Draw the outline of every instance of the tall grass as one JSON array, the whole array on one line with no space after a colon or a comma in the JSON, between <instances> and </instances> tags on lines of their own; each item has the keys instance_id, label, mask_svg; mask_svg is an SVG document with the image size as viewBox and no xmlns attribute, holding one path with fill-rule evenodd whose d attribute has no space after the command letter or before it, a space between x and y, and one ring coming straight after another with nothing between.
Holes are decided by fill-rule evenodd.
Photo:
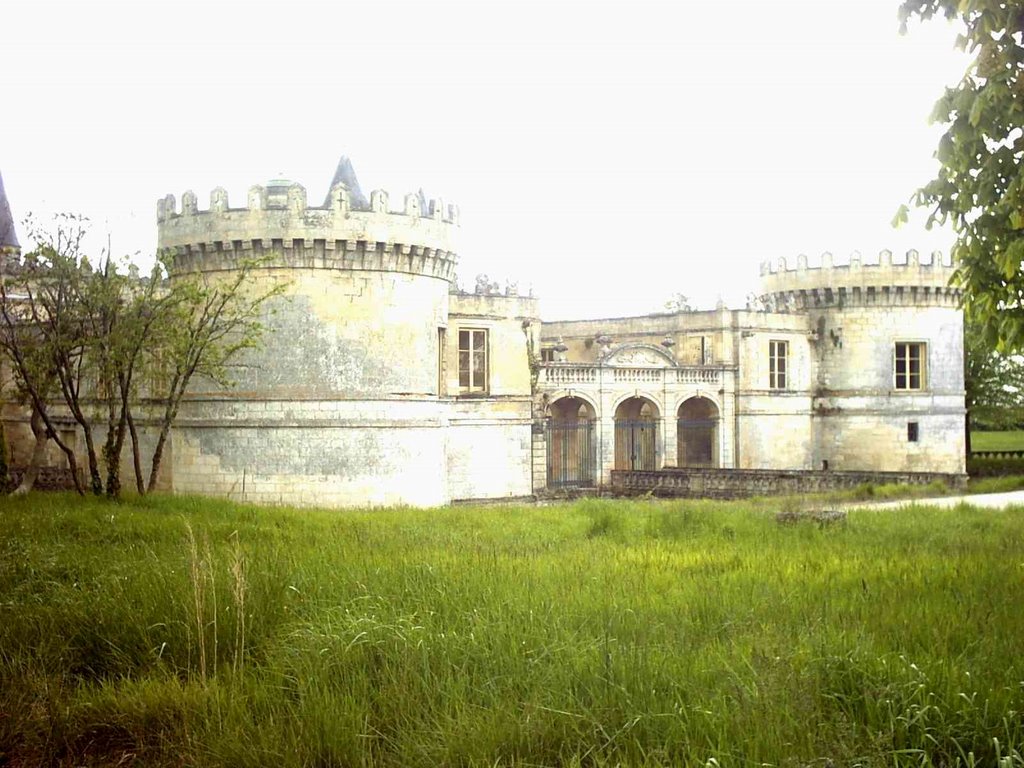
<instances>
[{"instance_id":1,"label":"tall grass","mask_svg":"<svg viewBox=\"0 0 1024 768\"><path fill-rule=\"evenodd\" d=\"M1024 631L1024 519L1019 512L913 508L896 512L851 512L844 523L778 525L770 501L747 503L582 501L562 506L328 512L254 508L207 500L159 498L121 504L39 495L0 502L0 764L283 765L588 765L1024 765L1024 663L1019 652Z\"/></svg>"}]
</instances>

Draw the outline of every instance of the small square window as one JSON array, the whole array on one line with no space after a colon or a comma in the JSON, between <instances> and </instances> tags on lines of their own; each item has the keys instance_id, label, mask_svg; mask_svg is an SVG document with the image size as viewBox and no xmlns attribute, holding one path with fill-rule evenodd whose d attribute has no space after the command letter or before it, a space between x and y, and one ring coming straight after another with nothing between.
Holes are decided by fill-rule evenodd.
<instances>
[{"instance_id":1,"label":"small square window","mask_svg":"<svg viewBox=\"0 0 1024 768\"><path fill-rule=\"evenodd\" d=\"M541 363L550 363L555 361L555 350L552 348L541 348Z\"/></svg>"},{"instance_id":2,"label":"small square window","mask_svg":"<svg viewBox=\"0 0 1024 768\"><path fill-rule=\"evenodd\" d=\"M769 343L769 388L774 389L786 389L788 372L788 341L772 340Z\"/></svg>"},{"instance_id":3,"label":"small square window","mask_svg":"<svg viewBox=\"0 0 1024 768\"><path fill-rule=\"evenodd\" d=\"M919 442L919 422L912 421L907 423L907 438L908 442Z\"/></svg>"}]
</instances>

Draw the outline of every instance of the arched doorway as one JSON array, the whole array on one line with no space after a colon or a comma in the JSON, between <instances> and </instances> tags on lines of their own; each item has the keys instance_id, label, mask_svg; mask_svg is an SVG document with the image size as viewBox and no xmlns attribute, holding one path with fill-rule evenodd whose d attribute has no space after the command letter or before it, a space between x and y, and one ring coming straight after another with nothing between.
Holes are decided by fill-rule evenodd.
<instances>
[{"instance_id":1,"label":"arched doorway","mask_svg":"<svg viewBox=\"0 0 1024 768\"><path fill-rule=\"evenodd\" d=\"M547 481L549 487L587 487L595 484L596 455L594 434L595 414L590 404L578 397L562 397L550 404L551 415L547 423Z\"/></svg>"},{"instance_id":2,"label":"arched doorway","mask_svg":"<svg viewBox=\"0 0 1024 768\"><path fill-rule=\"evenodd\" d=\"M677 454L680 467L719 467L718 442L719 411L715 403L708 398L694 397L687 400L679 407L677 429Z\"/></svg>"},{"instance_id":3,"label":"arched doorway","mask_svg":"<svg viewBox=\"0 0 1024 768\"><path fill-rule=\"evenodd\" d=\"M654 470L658 468L658 431L660 416L657 406L648 399L641 397L632 397L622 402L615 411L615 459L614 468L618 470Z\"/></svg>"}]
</instances>

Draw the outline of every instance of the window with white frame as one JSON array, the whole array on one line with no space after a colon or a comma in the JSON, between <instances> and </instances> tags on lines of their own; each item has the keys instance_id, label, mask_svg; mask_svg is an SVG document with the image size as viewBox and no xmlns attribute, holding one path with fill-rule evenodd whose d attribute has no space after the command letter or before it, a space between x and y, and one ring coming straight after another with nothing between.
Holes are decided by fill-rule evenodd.
<instances>
[{"instance_id":1,"label":"window with white frame","mask_svg":"<svg viewBox=\"0 0 1024 768\"><path fill-rule=\"evenodd\" d=\"M894 386L895 390L910 391L922 390L926 388L926 359L927 345L923 342L915 342L897 341L894 346Z\"/></svg>"},{"instance_id":2,"label":"window with white frame","mask_svg":"<svg viewBox=\"0 0 1024 768\"><path fill-rule=\"evenodd\" d=\"M487 393L487 375L488 367L487 350L488 342L486 329L460 329L458 344L458 365L460 390L465 393Z\"/></svg>"},{"instance_id":3,"label":"window with white frame","mask_svg":"<svg viewBox=\"0 0 1024 768\"><path fill-rule=\"evenodd\" d=\"M780 340L770 340L769 345L769 388L774 389L786 389L788 380L788 341Z\"/></svg>"}]
</instances>

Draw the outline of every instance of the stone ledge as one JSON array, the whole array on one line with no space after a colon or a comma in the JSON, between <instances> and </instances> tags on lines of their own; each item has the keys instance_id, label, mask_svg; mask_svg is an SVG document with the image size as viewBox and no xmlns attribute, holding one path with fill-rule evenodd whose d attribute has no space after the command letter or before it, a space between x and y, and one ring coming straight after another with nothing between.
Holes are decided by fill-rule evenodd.
<instances>
[{"instance_id":1,"label":"stone ledge","mask_svg":"<svg viewBox=\"0 0 1024 768\"><path fill-rule=\"evenodd\" d=\"M615 470L611 471L611 490L613 494L627 496L648 494L663 497L732 499L754 496L817 493L854 488L865 483L923 485L939 480L955 490L966 486L967 475L925 472L820 471L814 470L694 469L668 468L653 471L637 471Z\"/></svg>"},{"instance_id":2,"label":"stone ledge","mask_svg":"<svg viewBox=\"0 0 1024 768\"><path fill-rule=\"evenodd\" d=\"M208 428L227 429L390 429L402 428L433 429L446 428L448 424L436 421L396 420L335 420L319 419L297 420L293 419L267 420L225 418L219 419L186 419L178 418L174 425L175 430L186 429L204 429Z\"/></svg>"}]
</instances>

